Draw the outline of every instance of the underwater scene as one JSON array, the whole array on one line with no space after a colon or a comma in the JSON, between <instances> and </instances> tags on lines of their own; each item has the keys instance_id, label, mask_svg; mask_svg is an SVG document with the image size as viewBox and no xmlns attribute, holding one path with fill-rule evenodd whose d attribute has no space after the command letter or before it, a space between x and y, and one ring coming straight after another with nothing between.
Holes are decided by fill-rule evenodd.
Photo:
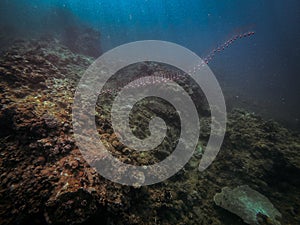
<instances>
[{"instance_id":1,"label":"underwater scene","mask_svg":"<svg viewBox=\"0 0 300 225\"><path fill-rule=\"evenodd\" d=\"M65 225L235 225L300 225L300 29L300 2L296 0L124 0L0 0L0 224Z\"/></svg>"}]
</instances>

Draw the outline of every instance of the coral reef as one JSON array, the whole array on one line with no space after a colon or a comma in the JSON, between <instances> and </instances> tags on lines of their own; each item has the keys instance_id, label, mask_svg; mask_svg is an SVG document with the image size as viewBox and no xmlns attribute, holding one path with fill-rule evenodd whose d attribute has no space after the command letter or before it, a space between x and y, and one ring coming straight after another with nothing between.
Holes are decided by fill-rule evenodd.
<instances>
[{"instance_id":1,"label":"coral reef","mask_svg":"<svg viewBox=\"0 0 300 225\"><path fill-rule=\"evenodd\" d=\"M92 28L83 26L79 26L73 25L74 26L69 26L65 27L62 37L62 43L66 45L72 52L96 58L100 56L102 54L101 43L101 39L100 32Z\"/></svg>"},{"instance_id":2,"label":"coral reef","mask_svg":"<svg viewBox=\"0 0 300 225\"><path fill-rule=\"evenodd\" d=\"M244 224L240 218L216 206L212 197L226 186L238 186L246 184L264 195L269 199L282 215L281 224L296 224L300 219L300 182L299 178L300 150L299 134L295 134L272 121L267 121L254 114L241 110L230 112L228 120L228 128L222 149L213 164L201 174L198 170L198 164L206 145L210 130L209 111L199 103L198 110L202 112L201 123L201 134L199 140L199 150L186 166L174 176L162 183L144 187L131 187L115 184L97 174L83 159L75 143L71 123L71 110L75 89L79 79L93 59L83 55L73 53L70 49L55 39L43 39L45 40L18 41L0 57L0 95L1 99L0 112L0 224L81 224L125 224L180 224L222 224L239 225ZM96 107L97 112L96 116L97 128L102 140L109 144L111 153L122 161L136 165L153 163L167 156L170 152L159 149L153 152L137 153L120 143L113 132L108 115L110 109L109 104L103 104ZM176 113L171 113L172 108L160 100L150 107L142 104L140 110L135 110L132 126L141 137L147 135L147 122L152 114L162 113L170 127L169 138L165 140L164 145L168 146L176 141L178 125ZM153 64L141 64L139 68L147 75L158 69L162 72L169 69ZM103 102L111 102L115 96L104 93L100 99ZM137 69L127 68L132 71L132 77L138 76ZM185 89L191 93L197 90L186 85ZM112 79L113 84L120 80L118 76ZM262 222L267 219L260 215ZM194 100L198 100L195 92ZM173 115L168 120L167 115ZM138 126L133 121L139 121ZM160 112L161 107L165 112Z\"/></svg>"}]
</instances>

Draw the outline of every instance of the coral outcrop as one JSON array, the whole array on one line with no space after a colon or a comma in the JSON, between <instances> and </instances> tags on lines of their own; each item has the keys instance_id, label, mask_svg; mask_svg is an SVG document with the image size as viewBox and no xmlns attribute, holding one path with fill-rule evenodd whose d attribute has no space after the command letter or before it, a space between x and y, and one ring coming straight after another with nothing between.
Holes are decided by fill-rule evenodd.
<instances>
[{"instance_id":1,"label":"coral outcrop","mask_svg":"<svg viewBox=\"0 0 300 225\"><path fill-rule=\"evenodd\" d=\"M215 204L241 217L245 223L252 225L259 224L258 217L260 214L266 217L270 224L281 225L277 218L282 218L280 213L267 198L258 192L252 189L246 185L242 185L244 186L239 186L233 189L226 187L222 188L222 192L215 195L214 198Z\"/></svg>"}]
</instances>

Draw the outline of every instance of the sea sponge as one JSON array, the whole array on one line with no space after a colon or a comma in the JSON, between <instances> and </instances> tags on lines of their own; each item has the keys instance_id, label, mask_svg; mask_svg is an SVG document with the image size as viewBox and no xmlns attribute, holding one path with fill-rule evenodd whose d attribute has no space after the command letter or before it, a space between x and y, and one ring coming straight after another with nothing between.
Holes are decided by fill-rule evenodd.
<instances>
[{"instance_id":1,"label":"sea sponge","mask_svg":"<svg viewBox=\"0 0 300 225\"><path fill-rule=\"evenodd\" d=\"M237 215L243 219L246 224L255 225L259 224L258 219L259 214L266 216L266 217L270 223L276 225L280 225L280 222L276 219L281 218L281 214L265 196L247 186L248 185L242 185L244 186L239 186L233 189L226 187L222 188L221 193L217 193L214 197L215 204Z\"/></svg>"}]
</instances>

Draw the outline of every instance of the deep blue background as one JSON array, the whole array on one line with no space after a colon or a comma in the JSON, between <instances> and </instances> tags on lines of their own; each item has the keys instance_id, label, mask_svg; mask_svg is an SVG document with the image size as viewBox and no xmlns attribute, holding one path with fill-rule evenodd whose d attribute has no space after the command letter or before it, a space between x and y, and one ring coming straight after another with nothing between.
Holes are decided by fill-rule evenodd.
<instances>
[{"instance_id":1,"label":"deep blue background","mask_svg":"<svg viewBox=\"0 0 300 225\"><path fill-rule=\"evenodd\" d=\"M40 34L45 31L54 32L70 21L60 15L60 11L66 11L75 16L75 22L83 22L100 30L102 35L102 47L105 51L124 43L138 40L151 39L165 40L175 42L184 46L204 57L214 48L228 39L234 34L254 29L256 33L252 38L239 40L228 49L217 56L211 64L211 68L215 73L226 93L236 96L236 101L247 100L250 108L268 112L271 115L299 125L300 109L299 105L300 95L299 61L300 57L300 0L223 0L90 0L86 1L80 0L2 0L0 4L0 27L4 25L14 27L18 36L31 36Z\"/></svg>"}]
</instances>

